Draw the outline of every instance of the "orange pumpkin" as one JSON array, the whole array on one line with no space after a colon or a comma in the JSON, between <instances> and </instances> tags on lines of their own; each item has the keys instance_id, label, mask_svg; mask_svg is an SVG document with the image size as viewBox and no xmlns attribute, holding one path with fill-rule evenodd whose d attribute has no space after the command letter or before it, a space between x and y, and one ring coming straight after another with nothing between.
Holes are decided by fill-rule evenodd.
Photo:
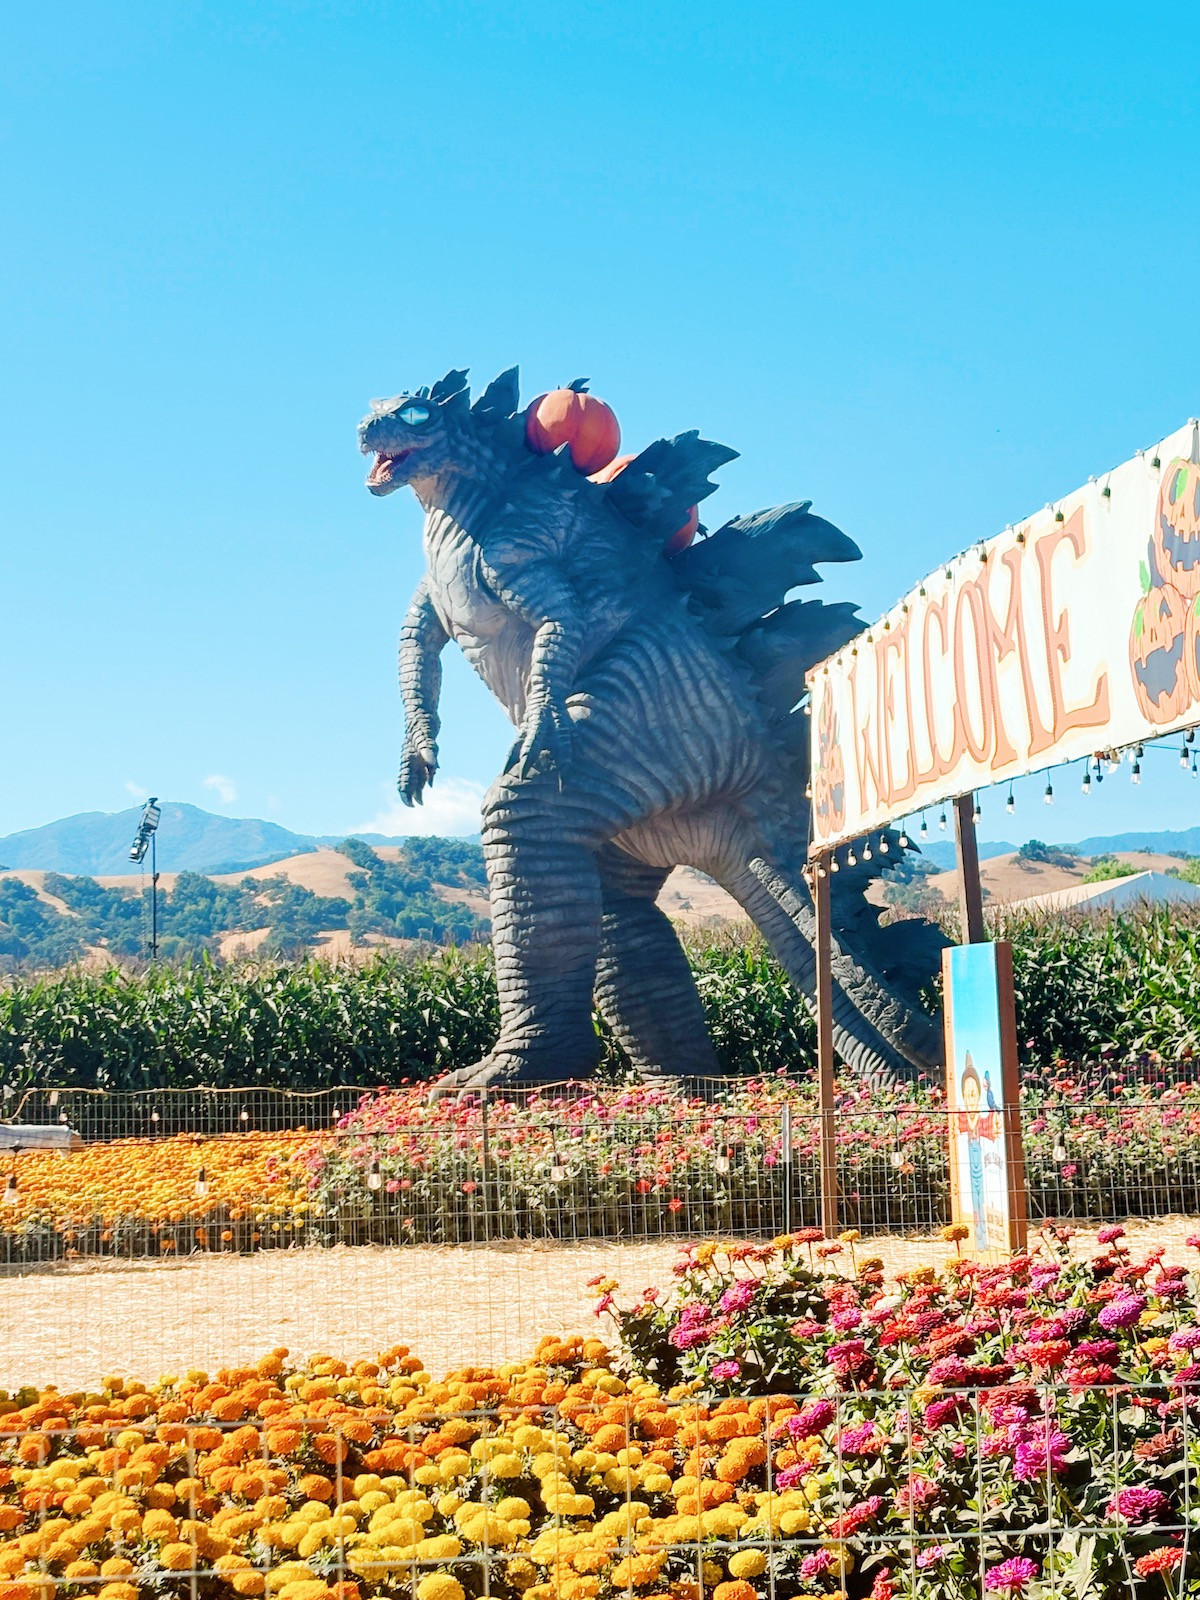
<instances>
[{"instance_id":1,"label":"orange pumpkin","mask_svg":"<svg viewBox=\"0 0 1200 1600\"><path fill-rule=\"evenodd\" d=\"M1200 701L1200 597L1189 601L1184 638L1184 648L1185 664L1189 680L1192 701Z\"/></svg>"},{"instance_id":2,"label":"orange pumpkin","mask_svg":"<svg viewBox=\"0 0 1200 1600\"><path fill-rule=\"evenodd\" d=\"M1169 463L1163 473L1158 497L1152 543L1152 555L1157 582L1174 587L1186 599L1200 594L1200 465L1177 457Z\"/></svg>"},{"instance_id":3,"label":"orange pumpkin","mask_svg":"<svg viewBox=\"0 0 1200 1600\"><path fill-rule=\"evenodd\" d=\"M822 699L818 721L817 767L812 776L813 802L822 835L826 837L839 831L845 824L845 774L843 753L838 737L838 724L832 693L826 688Z\"/></svg>"},{"instance_id":4,"label":"orange pumpkin","mask_svg":"<svg viewBox=\"0 0 1200 1600\"><path fill-rule=\"evenodd\" d=\"M1150 589L1137 603L1134 613L1129 646L1132 677L1138 704L1150 722L1161 725L1174 721L1186 711L1193 698L1192 676L1185 658L1185 639L1192 605L1176 588L1168 585Z\"/></svg>"},{"instance_id":5,"label":"orange pumpkin","mask_svg":"<svg viewBox=\"0 0 1200 1600\"><path fill-rule=\"evenodd\" d=\"M663 551L664 555L671 556L686 548L693 540L699 527L699 513L698 506L692 506L689 511L687 519L675 533L664 542ZM611 482L629 463L637 458L630 454L617 457L601 470L590 475L591 481L599 483Z\"/></svg>"},{"instance_id":6,"label":"orange pumpkin","mask_svg":"<svg viewBox=\"0 0 1200 1600\"><path fill-rule=\"evenodd\" d=\"M547 454L567 444L573 465L582 473L591 474L608 465L616 455L620 442L620 428L615 414L607 404L587 392L585 380L576 380L570 386L552 391L539 397L529 407L526 418L526 443L536 453Z\"/></svg>"}]
</instances>

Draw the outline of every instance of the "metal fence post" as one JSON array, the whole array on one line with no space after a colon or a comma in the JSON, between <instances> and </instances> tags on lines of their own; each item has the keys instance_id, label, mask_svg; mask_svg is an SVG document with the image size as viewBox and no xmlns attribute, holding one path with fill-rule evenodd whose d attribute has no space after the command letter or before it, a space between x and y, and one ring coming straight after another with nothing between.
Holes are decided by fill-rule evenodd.
<instances>
[{"instance_id":1,"label":"metal fence post","mask_svg":"<svg viewBox=\"0 0 1200 1600\"><path fill-rule=\"evenodd\" d=\"M793 1232L793 1203L792 1118L790 1105L786 1104L782 1107L781 1122L781 1150L783 1170L783 1233Z\"/></svg>"}]
</instances>

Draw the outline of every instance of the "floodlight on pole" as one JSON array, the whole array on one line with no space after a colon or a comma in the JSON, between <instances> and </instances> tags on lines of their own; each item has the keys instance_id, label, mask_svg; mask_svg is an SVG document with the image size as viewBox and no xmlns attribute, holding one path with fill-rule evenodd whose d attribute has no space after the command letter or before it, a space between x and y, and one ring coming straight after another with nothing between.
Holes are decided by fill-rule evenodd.
<instances>
[{"instance_id":1,"label":"floodlight on pole","mask_svg":"<svg viewBox=\"0 0 1200 1600\"><path fill-rule=\"evenodd\" d=\"M137 832L129 853L131 861L143 863L148 849L151 857L151 923L150 952L151 960L156 960L158 952L157 923L157 887L159 879L156 862L156 835L162 813L156 797L150 797L144 805Z\"/></svg>"}]
</instances>

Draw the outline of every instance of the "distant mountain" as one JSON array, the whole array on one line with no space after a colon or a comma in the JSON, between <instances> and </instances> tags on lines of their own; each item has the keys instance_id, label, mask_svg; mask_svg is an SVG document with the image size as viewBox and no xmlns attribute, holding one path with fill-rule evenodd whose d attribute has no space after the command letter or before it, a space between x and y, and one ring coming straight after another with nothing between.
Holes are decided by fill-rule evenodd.
<instances>
[{"instance_id":1,"label":"distant mountain","mask_svg":"<svg viewBox=\"0 0 1200 1600\"><path fill-rule=\"evenodd\" d=\"M266 820L223 817L186 803L163 801L160 829L160 869L218 874L243 871L342 842L344 835L303 835ZM74 875L112 876L130 873L129 850L142 808L135 807L115 813L84 813L0 838L0 866L12 869L38 869ZM1200 827L1180 831L1134 832L1088 838L1062 847L1088 857L1130 851L1200 856ZM955 867L955 849L952 834L929 839L920 845L923 856L940 871ZM987 860L1016 851L1018 845L1003 841L979 841L980 859ZM403 845L405 839L370 832L358 836L371 845Z\"/></svg>"},{"instance_id":2,"label":"distant mountain","mask_svg":"<svg viewBox=\"0 0 1200 1600\"><path fill-rule=\"evenodd\" d=\"M922 842L918 841L922 856L940 870L950 870L956 866L956 848L952 837ZM979 841L978 850L980 859L985 860L1015 851L1018 847L1012 843ZM3 847L0 841L0 853Z\"/></svg>"},{"instance_id":3,"label":"distant mountain","mask_svg":"<svg viewBox=\"0 0 1200 1600\"><path fill-rule=\"evenodd\" d=\"M266 821L218 816L186 803L163 801L160 828L160 869L216 873L251 868L315 849L317 841ZM32 868L74 875L106 876L130 873L129 849L141 814L141 806L114 813L84 813L0 838L0 863L9 868Z\"/></svg>"},{"instance_id":4,"label":"distant mountain","mask_svg":"<svg viewBox=\"0 0 1200 1600\"><path fill-rule=\"evenodd\" d=\"M1200 826L1184 830L1134 831L1106 836L1096 836L1082 840L1074 847L1080 854L1089 856L1132 851L1171 855L1200 855Z\"/></svg>"}]
</instances>

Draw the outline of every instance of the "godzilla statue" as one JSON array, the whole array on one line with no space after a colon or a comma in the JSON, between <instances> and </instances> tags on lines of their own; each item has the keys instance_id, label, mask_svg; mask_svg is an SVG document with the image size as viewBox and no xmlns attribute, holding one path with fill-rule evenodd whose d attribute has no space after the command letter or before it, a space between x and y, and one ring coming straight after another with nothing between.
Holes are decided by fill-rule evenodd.
<instances>
[{"instance_id":1,"label":"godzilla statue","mask_svg":"<svg viewBox=\"0 0 1200 1600\"><path fill-rule=\"evenodd\" d=\"M655 902L668 872L683 863L708 873L742 905L801 992L812 995L814 916L803 873L809 825L804 672L861 630L854 606L785 598L792 589L818 581L814 563L859 559L856 545L803 502L736 518L677 554L664 556L664 544L714 486L708 476L737 453L691 433L653 443L608 483L592 482L573 467L567 449L537 455L527 447L515 368L494 380L472 405L464 371L374 406L359 428L360 448L375 457L366 485L378 496L408 484L423 506L426 570L402 627L399 668L406 723L399 789L405 803L419 802L436 772L441 649L454 638L519 731L504 771L485 798L482 821L501 1017L500 1039L485 1060L454 1075L461 1088L581 1078L595 1070L602 1049L592 1019L592 997L636 1067L645 1075L708 1076L718 1069L693 977L673 926ZM863 893L870 867L839 872L834 903L835 1044L846 1065L873 1079L936 1069L941 1050L938 1028L915 1001L916 987L936 969L933 931L912 923L883 928Z\"/></svg>"}]
</instances>

